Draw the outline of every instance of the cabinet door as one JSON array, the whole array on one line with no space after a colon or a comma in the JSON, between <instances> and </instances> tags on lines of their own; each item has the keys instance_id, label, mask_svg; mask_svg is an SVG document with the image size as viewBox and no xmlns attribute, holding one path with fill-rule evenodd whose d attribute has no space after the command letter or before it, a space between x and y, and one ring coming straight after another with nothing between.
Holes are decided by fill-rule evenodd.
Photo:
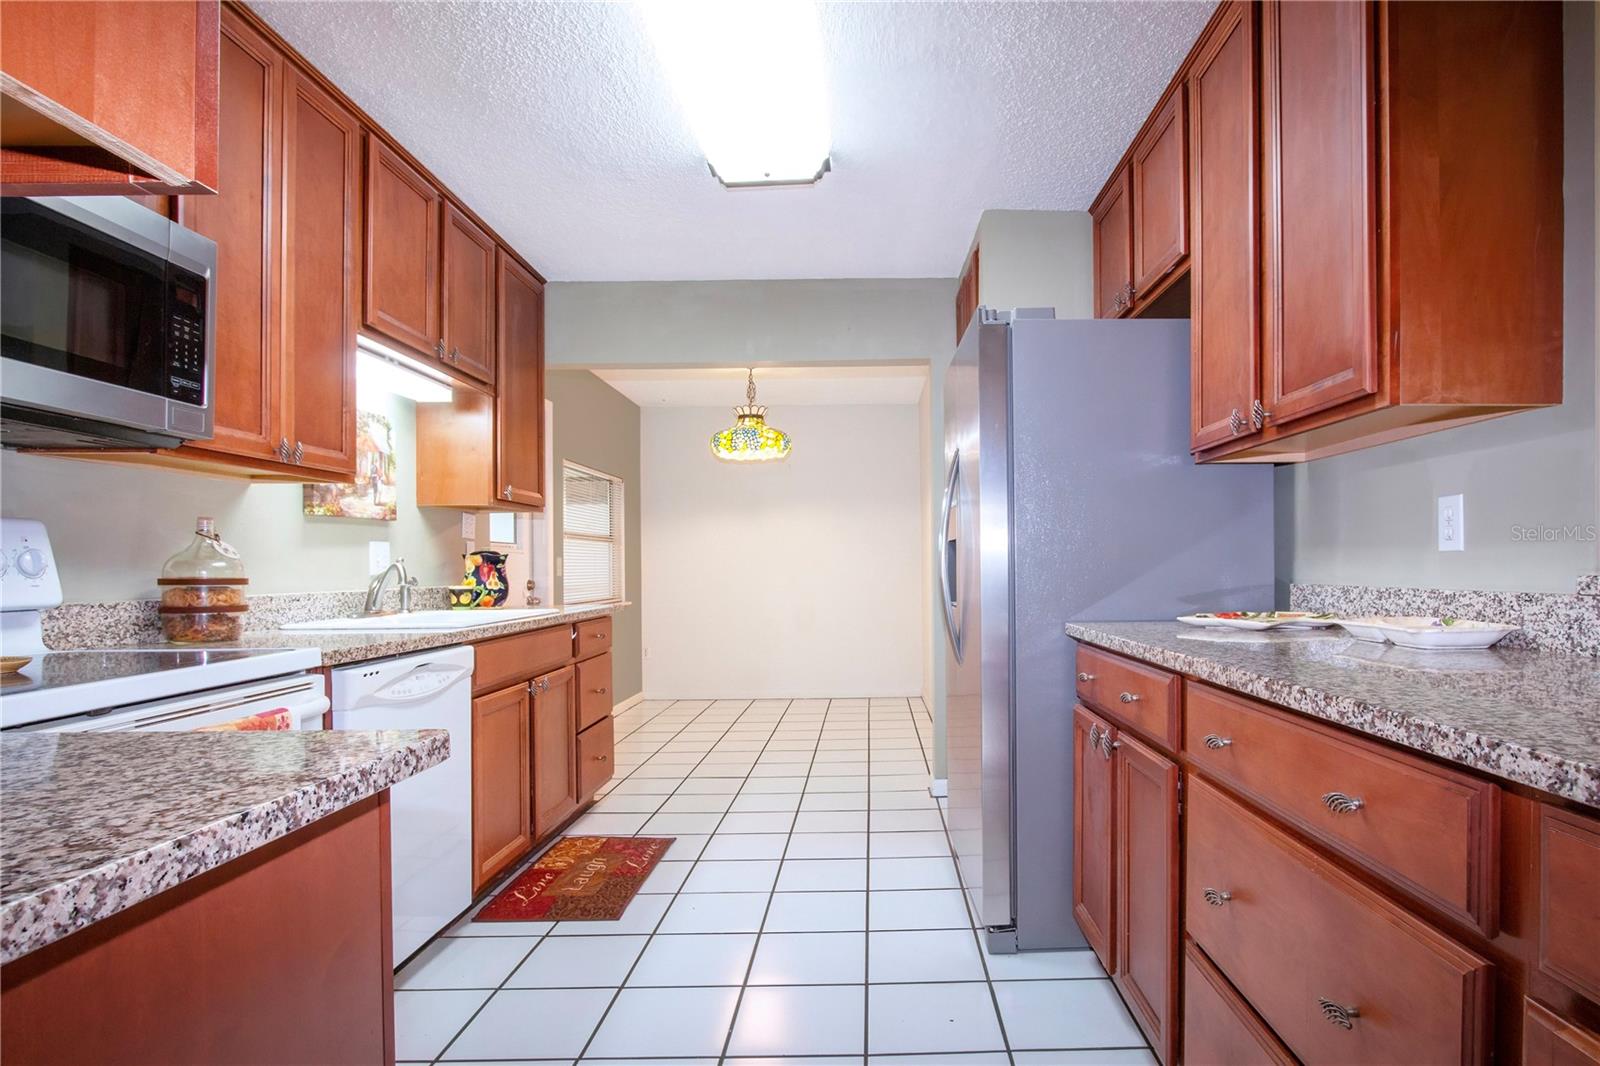
<instances>
[{"instance_id":1,"label":"cabinet door","mask_svg":"<svg viewBox=\"0 0 1600 1066\"><path fill-rule=\"evenodd\" d=\"M1525 999L1522 1046L1524 1066L1600 1066L1600 1035L1558 1015L1531 999Z\"/></svg>"},{"instance_id":2,"label":"cabinet door","mask_svg":"<svg viewBox=\"0 0 1600 1066\"><path fill-rule=\"evenodd\" d=\"M1131 165L1133 204L1134 283L1136 294L1141 298L1177 268L1189 252L1188 188L1184 86L1179 83L1133 150Z\"/></svg>"},{"instance_id":3,"label":"cabinet door","mask_svg":"<svg viewBox=\"0 0 1600 1066\"><path fill-rule=\"evenodd\" d=\"M1257 171L1258 125L1254 14L1247 3L1233 3L1197 57L1188 84L1191 172L1192 243L1191 252L1191 408L1192 446L1196 451L1253 431L1252 414L1260 395L1259 203Z\"/></svg>"},{"instance_id":4,"label":"cabinet door","mask_svg":"<svg viewBox=\"0 0 1600 1066\"><path fill-rule=\"evenodd\" d=\"M581 732L578 737L578 770L580 795L586 802L607 781L613 776L614 732L614 720L608 716Z\"/></svg>"},{"instance_id":5,"label":"cabinet door","mask_svg":"<svg viewBox=\"0 0 1600 1066\"><path fill-rule=\"evenodd\" d=\"M1178 961L1178 769L1175 763L1122 732L1115 739L1115 813L1116 875L1114 888L1116 940L1114 980L1160 1061L1170 1064L1174 1059Z\"/></svg>"},{"instance_id":6,"label":"cabinet door","mask_svg":"<svg viewBox=\"0 0 1600 1066\"><path fill-rule=\"evenodd\" d=\"M369 133L366 181L366 255L364 267L364 325L433 359L443 351L439 321L439 294L438 281L441 193L377 137Z\"/></svg>"},{"instance_id":7,"label":"cabinet door","mask_svg":"<svg viewBox=\"0 0 1600 1066\"><path fill-rule=\"evenodd\" d=\"M493 384L495 376L495 279L496 245L493 239L452 204L446 202L443 236L442 283L442 309L444 358L450 366L486 384Z\"/></svg>"},{"instance_id":8,"label":"cabinet door","mask_svg":"<svg viewBox=\"0 0 1600 1066\"><path fill-rule=\"evenodd\" d=\"M1308 0L1292 3L1270 2L1263 7L1264 158L1265 166L1265 404L1275 425L1376 391L1378 362L1374 16L1372 5L1338 0Z\"/></svg>"},{"instance_id":9,"label":"cabinet door","mask_svg":"<svg viewBox=\"0 0 1600 1066\"><path fill-rule=\"evenodd\" d=\"M1113 178L1091 209L1093 220L1094 284L1095 316L1101 318L1122 317L1130 311L1133 291L1132 209L1129 171L1125 166Z\"/></svg>"},{"instance_id":10,"label":"cabinet door","mask_svg":"<svg viewBox=\"0 0 1600 1066\"><path fill-rule=\"evenodd\" d=\"M576 689L574 668L568 666L539 677L533 682L532 761L532 820L535 840L542 840L576 810L579 797L576 752Z\"/></svg>"},{"instance_id":11,"label":"cabinet door","mask_svg":"<svg viewBox=\"0 0 1600 1066\"><path fill-rule=\"evenodd\" d=\"M356 266L360 160L358 120L307 78L289 67L285 78L281 269L282 273L281 322L285 434L292 462L348 478L354 473L356 444L355 371L357 325L354 284Z\"/></svg>"},{"instance_id":12,"label":"cabinet door","mask_svg":"<svg viewBox=\"0 0 1600 1066\"><path fill-rule=\"evenodd\" d=\"M498 257L498 383L495 402L496 498L533 507L543 507L543 411L544 405L543 286L538 278L501 250Z\"/></svg>"},{"instance_id":13,"label":"cabinet door","mask_svg":"<svg viewBox=\"0 0 1600 1066\"><path fill-rule=\"evenodd\" d=\"M1115 973L1114 890L1115 824L1113 814L1113 751L1114 731L1108 723L1079 705L1073 709L1074 769L1073 911L1079 926L1107 973Z\"/></svg>"},{"instance_id":14,"label":"cabinet door","mask_svg":"<svg viewBox=\"0 0 1600 1066\"><path fill-rule=\"evenodd\" d=\"M473 700L472 769L473 791L473 887L475 892L531 847L532 837L528 798L530 786L530 702L527 684L519 684Z\"/></svg>"},{"instance_id":15,"label":"cabinet door","mask_svg":"<svg viewBox=\"0 0 1600 1066\"><path fill-rule=\"evenodd\" d=\"M214 295L215 363L211 389L214 402L214 438L183 445L184 452L193 449L272 460L281 434L279 419L281 403L274 316L277 290L278 213L273 197L279 185L279 105L284 67L281 54L230 9L221 9L219 128L220 132L219 167L221 192L215 195L176 197L179 222L216 242L218 263Z\"/></svg>"}]
</instances>

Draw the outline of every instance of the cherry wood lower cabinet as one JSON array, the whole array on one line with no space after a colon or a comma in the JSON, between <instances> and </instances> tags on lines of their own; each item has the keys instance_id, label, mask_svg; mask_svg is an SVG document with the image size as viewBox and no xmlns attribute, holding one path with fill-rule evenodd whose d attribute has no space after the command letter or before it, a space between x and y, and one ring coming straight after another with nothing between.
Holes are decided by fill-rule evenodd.
<instances>
[{"instance_id":1,"label":"cherry wood lower cabinet","mask_svg":"<svg viewBox=\"0 0 1600 1066\"><path fill-rule=\"evenodd\" d=\"M1076 921L1107 973L1116 973L1115 938L1116 823L1114 818L1113 727L1105 720L1079 705L1073 711L1074 758L1073 911Z\"/></svg>"},{"instance_id":2,"label":"cherry wood lower cabinet","mask_svg":"<svg viewBox=\"0 0 1600 1066\"><path fill-rule=\"evenodd\" d=\"M531 784L531 699L527 683L522 683L474 699L472 712L473 846L473 889L475 893L533 846L529 797Z\"/></svg>"},{"instance_id":3,"label":"cherry wood lower cabinet","mask_svg":"<svg viewBox=\"0 0 1600 1066\"><path fill-rule=\"evenodd\" d=\"M576 672L571 665L534 679L532 683L533 702L532 719L532 819L535 837L542 839L578 809L579 801L576 743Z\"/></svg>"},{"instance_id":4,"label":"cherry wood lower cabinet","mask_svg":"<svg viewBox=\"0 0 1600 1066\"><path fill-rule=\"evenodd\" d=\"M1594 1066L1600 1032L1600 815L1574 804L1104 650L1078 648L1073 760L1075 812L1073 914L1162 1062L1449 1063L1518 1062ZM1167 747L1169 727L1181 740Z\"/></svg>"},{"instance_id":5,"label":"cherry wood lower cabinet","mask_svg":"<svg viewBox=\"0 0 1600 1066\"><path fill-rule=\"evenodd\" d=\"M1183 991L1183 1062L1188 1066L1292 1066L1297 1061L1191 939L1186 939L1184 947Z\"/></svg>"},{"instance_id":6,"label":"cherry wood lower cabinet","mask_svg":"<svg viewBox=\"0 0 1600 1066\"><path fill-rule=\"evenodd\" d=\"M0 1000L7 1062L75 1066L83 1064L384 1063L394 1062L388 800L386 790L0 968Z\"/></svg>"},{"instance_id":7,"label":"cherry wood lower cabinet","mask_svg":"<svg viewBox=\"0 0 1600 1066\"><path fill-rule=\"evenodd\" d=\"M1175 1062L1178 988L1179 894L1178 765L1124 731L1114 738L1116 877L1115 883L1116 939L1114 981L1161 1062Z\"/></svg>"},{"instance_id":8,"label":"cherry wood lower cabinet","mask_svg":"<svg viewBox=\"0 0 1600 1066\"><path fill-rule=\"evenodd\" d=\"M579 796L586 803L614 774L613 758L614 754L614 721L608 716L579 733L577 740Z\"/></svg>"}]
</instances>

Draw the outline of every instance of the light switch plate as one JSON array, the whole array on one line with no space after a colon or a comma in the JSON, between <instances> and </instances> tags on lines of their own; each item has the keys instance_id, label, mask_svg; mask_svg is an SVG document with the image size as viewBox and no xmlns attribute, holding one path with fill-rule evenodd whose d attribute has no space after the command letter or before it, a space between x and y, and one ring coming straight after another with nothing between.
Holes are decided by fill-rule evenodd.
<instances>
[{"instance_id":1,"label":"light switch plate","mask_svg":"<svg viewBox=\"0 0 1600 1066\"><path fill-rule=\"evenodd\" d=\"M391 562L391 547L389 541L369 540L369 575L374 575L388 568Z\"/></svg>"},{"instance_id":2,"label":"light switch plate","mask_svg":"<svg viewBox=\"0 0 1600 1066\"><path fill-rule=\"evenodd\" d=\"M1461 493L1438 497L1437 506L1437 529L1438 551L1463 551L1465 546L1464 497Z\"/></svg>"}]
</instances>

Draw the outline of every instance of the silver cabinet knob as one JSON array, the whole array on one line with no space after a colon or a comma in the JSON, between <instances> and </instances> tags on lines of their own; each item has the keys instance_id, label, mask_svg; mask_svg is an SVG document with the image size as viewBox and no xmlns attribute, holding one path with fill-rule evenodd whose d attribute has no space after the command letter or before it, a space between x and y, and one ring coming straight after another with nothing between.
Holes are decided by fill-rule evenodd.
<instances>
[{"instance_id":1,"label":"silver cabinet knob","mask_svg":"<svg viewBox=\"0 0 1600 1066\"><path fill-rule=\"evenodd\" d=\"M605 687L599 687L592 690L595 694L603 695L606 694L607 690Z\"/></svg>"},{"instance_id":2,"label":"silver cabinet knob","mask_svg":"<svg viewBox=\"0 0 1600 1066\"><path fill-rule=\"evenodd\" d=\"M1124 704L1131 704L1140 700L1142 696L1128 692L1122 692L1119 696L1120 702Z\"/></svg>"},{"instance_id":3,"label":"silver cabinet knob","mask_svg":"<svg viewBox=\"0 0 1600 1066\"><path fill-rule=\"evenodd\" d=\"M1211 732L1204 737L1203 742L1206 747L1213 750L1218 750L1230 746L1232 742L1231 738L1225 738Z\"/></svg>"},{"instance_id":4,"label":"silver cabinet knob","mask_svg":"<svg viewBox=\"0 0 1600 1066\"><path fill-rule=\"evenodd\" d=\"M445 347L442 338L437 340L434 349L436 356L442 359L445 357Z\"/></svg>"},{"instance_id":5,"label":"silver cabinet knob","mask_svg":"<svg viewBox=\"0 0 1600 1066\"><path fill-rule=\"evenodd\" d=\"M1103 759L1110 760L1114 749L1120 746L1120 742L1113 741L1109 729L1103 729L1099 739L1099 749Z\"/></svg>"},{"instance_id":6,"label":"silver cabinet knob","mask_svg":"<svg viewBox=\"0 0 1600 1066\"><path fill-rule=\"evenodd\" d=\"M1240 434L1246 425L1246 421L1237 408L1231 411L1228 422L1231 432L1235 435Z\"/></svg>"},{"instance_id":7,"label":"silver cabinet knob","mask_svg":"<svg viewBox=\"0 0 1600 1066\"><path fill-rule=\"evenodd\" d=\"M286 437L281 438L276 450L279 460L286 463L290 461L290 448Z\"/></svg>"},{"instance_id":8,"label":"silver cabinet knob","mask_svg":"<svg viewBox=\"0 0 1600 1066\"><path fill-rule=\"evenodd\" d=\"M1084 672L1079 672L1076 676L1077 681L1084 683L1090 682L1094 680L1094 675Z\"/></svg>"},{"instance_id":9,"label":"silver cabinet knob","mask_svg":"<svg viewBox=\"0 0 1600 1066\"><path fill-rule=\"evenodd\" d=\"M1354 797L1338 791L1325 793L1321 798L1321 801L1327 809L1336 814L1343 814L1356 813L1364 807L1364 801L1358 797Z\"/></svg>"},{"instance_id":10,"label":"silver cabinet knob","mask_svg":"<svg viewBox=\"0 0 1600 1066\"><path fill-rule=\"evenodd\" d=\"M1097 748L1099 744L1100 734L1100 728L1098 724L1092 723L1087 735L1088 743L1091 747Z\"/></svg>"},{"instance_id":11,"label":"silver cabinet knob","mask_svg":"<svg viewBox=\"0 0 1600 1066\"><path fill-rule=\"evenodd\" d=\"M503 498L509 499L512 497L513 489L513 485L507 484L502 491Z\"/></svg>"},{"instance_id":12,"label":"silver cabinet knob","mask_svg":"<svg viewBox=\"0 0 1600 1066\"><path fill-rule=\"evenodd\" d=\"M1224 905L1233 898L1232 893L1227 891L1207 887L1203 889L1202 896L1207 904L1219 907Z\"/></svg>"},{"instance_id":13,"label":"silver cabinet knob","mask_svg":"<svg viewBox=\"0 0 1600 1066\"><path fill-rule=\"evenodd\" d=\"M292 461L297 464L302 463L304 455L304 449L303 442L297 440L292 455Z\"/></svg>"},{"instance_id":14,"label":"silver cabinet knob","mask_svg":"<svg viewBox=\"0 0 1600 1066\"><path fill-rule=\"evenodd\" d=\"M1318 996L1318 1004L1325 1019L1335 1026L1348 1030L1353 1029L1354 1020L1360 1017L1359 1009L1354 1006L1343 1005L1324 997Z\"/></svg>"},{"instance_id":15,"label":"silver cabinet knob","mask_svg":"<svg viewBox=\"0 0 1600 1066\"><path fill-rule=\"evenodd\" d=\"M1251 418L1252 424L1255 429L1259 430L1265 425L1266 421L1272 417L1272 413L1264 408L1259 399L1252 402Z\"/></svg>"},{"instance_id":16,"label":"silver cabinet knob","mask_svg":"<svg viewBox=\"0 0 1600 1066\"><path fill-rule=\"evenodd\" d=\"M598 754L594 756L594 760L600 762L604 762L608 761L608 756L605 754Z\"/></svg>"}]
</instances>

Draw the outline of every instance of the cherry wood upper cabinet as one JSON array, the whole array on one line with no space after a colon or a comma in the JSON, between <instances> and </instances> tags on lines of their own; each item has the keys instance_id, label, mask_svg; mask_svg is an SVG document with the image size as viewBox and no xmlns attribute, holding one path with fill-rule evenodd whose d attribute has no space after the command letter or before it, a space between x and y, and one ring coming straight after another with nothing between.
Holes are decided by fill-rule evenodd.
<instances>
[{"instance_id":1,"label":"cherry wood upper cabinet","mask_svg":"<svg viewBox=\"0 0 1600 1066\"><path fill-rule=\"evenodd\" d=\"M1129 168L1125 165L1114 175L1090 209L1093 222L1094 274L1094 303L1096 318L1122 317L1131 311L1133 295L1133 211Z\"/></svg>"},{"instance_id":2,"label":"cherry wood upper cabinet","mask_svg":"<svg viewBox=\"0 0 1600 1066\"><path fill-rule=\"evenodd\" d=\"M1177 84L1133 148L1131 163L1131 182L1133 202L1133 277L1135 297L1146 298L1182 264L1189 251L1187 140L1184 85Z\"/></svg>"},{"instance_id":3,"label":"cherry wood upper cabinet","mask_svg":"<svg viewBox=\"0 0 1600 1066\"><path fill-rule=\"evenodd\" d=\"M576 694L575 669L569 665L535 679L532 683L533 700L531 740L532 784L531 788L533 833L536 840L545 838L577 810L580 796L577 768Z\"/></svg>"},{"instance_id":4,"label":"cherry wood upper cabinet","mask_svg":"<svg viewBox=\"0 0 1600 1066\"><path fill-rule=\"evenodd\" d=\"M440 191L374 134L368 134L363 325L434 360L445 352L439 324L440 295L439 282L441 205L443 201Z\"/></svg>"},{"instance_id":5,"label":"cherry wood upper cabinet","mask_svg":"<svg viewBox=\"0 0 1600 1066\"><path fill-rule=\"evenodd\" d=\"M503 252L498 256L497 279L500 327L498 341L499 383L496 396L495 449L498 499L531 507L543 507L544 319L544 289L538 279Z\"/></svg>"},{"instance_id":6,"label":"cherry wood upper cabinet","mask_svg":"<svg viewBox=\"0 0 1600 1066\"><path fill-rule=\"evenodd\" d=\"M213 452L273 461L282 431L277 327L280 213L276 198L281 185L281 104L284 70L282 54L229 8L221 14L219 195L177 198L177 221L216 242L218 265L214 295L215 325L214 439L183 445L179 452Z\"/></svg>"},{"instance_id":7,"label":"cherry wood upper cabinet","mask_svg":"<svg viewBox=\"0 0 1600 1066\"><path fill-rule=\"evenodd\" d=\"M474 893L532 847L533 838L530 817L531 702L526 682L472 700L472 759L473 887Z\"/></svg>"},{"instance_id":8,"label":"cherry wood upper cabinet","mask_svg":"<svg viewBox=\"0 0 1600 1066\"><path fill-rule=\"evenodd\" d=\"M1260 351L1258 146L1255 7L1248 3L1230 3L1204 37L1188 78L1191 229L1191 409L1192 447L1197 450L1252 432L1251 418L1260 397Z\"/></svg>"},{"instance_id":9,"label":"cherry wood upper cabinet","mask_svg":"<svg viewBox=\"0 0 1600 1066\"><path fill-rule=\"evenodd\" d=\"M979 305L980 297L980 248L975 246L969 256L957 284L956 301L956 337L958 344Z\"/></svg>"},{"instance_id":10,"label":"cherry wood upper cabinet","mask_svg":"<svg viewBox=\"0 0 1600 1066\"><path fill-rule=\"evenodd\" d=\"M1265 415L1281 423L1376 391L1378 369L1376 81L1374 10L1366 4L1327 0L1266 4L1263 11L1265 165Z\"/></svg>"},{"instance_id":11,"label":"cherry wood upper cabinet","mask_svg":"<svg viewBox=\"0 0 1600 1066\"><path fill-rule=\"evenodd\" d=\"M217 0L177 3L148 0L97 0L73 3L6 3L0 43L0 191L7 195L63 195L145 193L208 193L220 188L219 133L220 8Z\"/></svg>"},{"instance_id":12,"label":"cherry wood upper cabinet","mask_svg":"<svg viewBox=\"0 0 1600 1066\"><path fill-rule=\"evenodd\" d=\"M1115 973L1114 885L1116 845L1113 812L1113 754L1114 729L1105 721L1079 705L1073 710L1074 819L1073 833L1073 915L1106 973Z\"/></svg>"},{"instance_id":13,"label":"cherry wood upper cabinet","mask_svg":"<svg viewBox=\"0 0 1600 1066\"><path fill-rule=\"evenodd\" d=\"M1179 833L1178 810L1179 774L1177 764L1122 731L1115 739L1116 939L1114 980L1161 1063L1175 1063L1179 972Z\"/></svg>"},{"instance_id":14,"label":"cherry wood upper cabinet","mask_svg":"<svg viewBox=\"0 0 1600 1066\"><path fill-rule=\"evenodd\" d=\"M453 204L447 201L444 206L441 286L444 359L451 366L483 383L493 385L495 378L496 245L495 240Z\"/></svg>"},{"instance_id":15,"label":"cherry wood upper cabinet","mask_svg":"<svg viewBox=\"0 0 1600 1066\"><path fill-rule=\"evenodd\" d=\"M360 128L354 116L307 77L292 69L286 78L284 115L283 260L282 336L286 431L279 447L288 447L290 462L349 476L354 475L356 446L355 405L357 240L360 184Z\"/></svg>"}]
</instances>

